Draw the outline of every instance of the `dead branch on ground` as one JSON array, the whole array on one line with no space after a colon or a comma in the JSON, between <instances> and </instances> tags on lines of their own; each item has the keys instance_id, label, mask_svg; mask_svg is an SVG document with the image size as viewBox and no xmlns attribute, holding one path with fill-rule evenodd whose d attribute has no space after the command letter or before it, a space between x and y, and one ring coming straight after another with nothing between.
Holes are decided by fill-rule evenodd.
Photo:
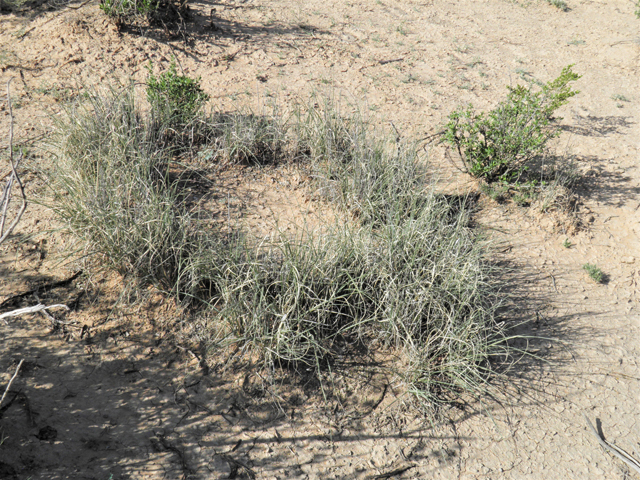
<instances>
[{"instance_id":1,"label":"dead branch on ground","mask_svg":"<svg viewBox=\"0 0 640 480\"><path fill-rule=\"evenodd\" d=\"M0 206L2 210L0 214L0 244L2 244L10 235L20 220L27 206L27 200L24 186L17 172L17 168L22 158L22 151L17 159L14 163L13 148L13 120L12 106L10 92L10 84L13 79L13 77L7 81L7 100L10 119L9 142L9 161L11 168L11 174L2 195ZM14 182L18 184L21 194L22 204L17 214L5 232L5 225L7 217L7 211L11 200L12 190Z\"/></svg>"},{"instance_id":2,"label":"dead branch on ground","mask_svg":"<svg viewBox=\"0 0 640 480\"><path fill-rule=\"evenodd\" d=\"M10 380L0 400L0 407L4 400L11 386L11 385L17 376L20 369L25 359L21 359L18 365L14 374Z\"/></svg>"},{"instance_id":3,"label":"dead branch on ground","mask_svg":"<svg viewBox=\"0 0 640 480\"><path fill-rule=\"evenodd\" d=\"M63 304L58 304L46 306L42 304L38 304L38 305L27 307L4 313L0 315L0 320L4 320L5 318L17 316L22 315L28 313L33 313L43 311L54 308L63 308L68 311L70 310L68 306Z\"/></svg>"}]
</instances>

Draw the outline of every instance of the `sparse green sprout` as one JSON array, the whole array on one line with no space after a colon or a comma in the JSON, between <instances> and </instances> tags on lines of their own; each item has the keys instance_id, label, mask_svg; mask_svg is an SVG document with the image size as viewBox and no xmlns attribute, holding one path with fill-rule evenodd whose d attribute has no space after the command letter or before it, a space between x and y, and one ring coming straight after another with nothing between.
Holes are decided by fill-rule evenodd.
<instances>
[{"instance_id":1,"label":"sparse green sprout","mask_svg":"<svg viewBox=\"0 0 640 480\"><path fill-rule=\"evenodd\" d=\"M188 123L204 105L209 97L200 86L200 78L194 79L178 74L174 60L168 70L156 77L151 72L152 66L150 62L148 69L150 74L147 80L147 99L157 111L165 113L171 120L180 123Z\"/></svg>"},{"instance_id":2,"label":"sparse green sprout","mask_svg":"<svg viewBox=\"0 0 640 480\"><path fill-rule=\"evenodd\" d=\"M547 0L548 3L553 6L564 12L568 11L569 9L567 2L564 0Z\"/></svg>"},{"instance_id":3,"label":"sparse green sprout","mask_svg":"<svg viewBox=\"0 0 640 480\"><path fill-rule=\"evenodd\" d=\"M400 35L404 36L408 35L406 34L408 33L403 24L400 24L396 29L396 30Z\"/></svg>"},{"instance_id":4,"label":"sparse green sprout","mask_svg":"<svg viewBox=\"0 0 640 480\"><path fill-rule=\"evenodd\" d=\"M635 12L634 12L637 18L640 18L640 0L636 0L635 4L636 8Z\"/></svg>"},{"instance_id":5,"label":"sparse green sprout","mask_svg":"<svg viewBox=\"0 0 640 480\"><path fill-rule=\"evenodd\" d=\"M513 202L520 206L526 207L530 206L532 202L535 198L535 193L529 190L525 189L523 190L519 190L513 197Z\"/></svg>"},{"instance_id":6,"label":"sparse green sprout","mask_svg":"<svg viewBox=\"0 0 640 480\"><path fill-rule=\"evenodd\" d=\"M563 243L563 247L568 249L572 247L573 245L569 239L567 238L566 238Z\"/></svg>"},{"instance_id":7,"label":"sparse green sprout","mask_svg":"<svg viewBox=\"0 0 640 480\"><path fill-rule=\"evenodd\" d=\"M449 116L449 121L445 127L444 141L456 147L466 169L472 176L484 179L488 183L498 182L505 183L517 183L533 159L543 152L549 140L559 135L559 128L553 124L553 113L579 92L572 89L569 83L578 80L580 76L572 71L573 64L563 69L559 77L534 90L534 85L510 87L507 99L499 104L496 108L488 112L477 113L471 105L454 111Z\"/></svg>"},{"instance_id":8,"label":"sparse green sprout","mask_svg":"<svg viewBox=\"0 0 640 480\"><path fill-rule=\"evenodd\" d=\"M630 100L625 96L621 94L615 94L611 96L611 98L612 100L622 102L630 102Z\"/></svg>"},{"instance_id":9,"label":"sparse green sprout","mask_svg":"<svg viewBox=\"0 0 640 480\"><path fill-rule=\"evenodd\" d=\"M595 265L587 263L582 267L587 273L591 279L597 283L603 283L604 277L602 270Z\"/></svg>"}]
</instances>

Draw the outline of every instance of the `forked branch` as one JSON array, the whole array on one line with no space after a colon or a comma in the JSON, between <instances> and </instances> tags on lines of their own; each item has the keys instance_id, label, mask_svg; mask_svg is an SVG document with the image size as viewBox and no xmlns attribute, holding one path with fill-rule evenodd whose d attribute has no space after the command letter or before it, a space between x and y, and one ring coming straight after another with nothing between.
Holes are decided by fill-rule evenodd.
<instances>
[{"instance_id":1,"label":"forked branch","mask_svg":"<svg viewBox=\"0 0 640 480\"><path fill-rule=\"evenodd\" d=\"M10 84L13 78L7 81L7 100L10 119L9 140L9 161L11 168L11 173L6 186L2 195L0 207L1 208L0 219L0 244L2 244L11 234L20 220L27 206L27 200L24 186L17 172L17 169L22 158L22 151L17 159L14 163L13 146L13 120L12 106L10 92ZM12 190L14 182L17 182L21 194L22 204L18 212L5 232L5 225L8 213L8 208L11 200Z\"/></svg>"}]
</instances>

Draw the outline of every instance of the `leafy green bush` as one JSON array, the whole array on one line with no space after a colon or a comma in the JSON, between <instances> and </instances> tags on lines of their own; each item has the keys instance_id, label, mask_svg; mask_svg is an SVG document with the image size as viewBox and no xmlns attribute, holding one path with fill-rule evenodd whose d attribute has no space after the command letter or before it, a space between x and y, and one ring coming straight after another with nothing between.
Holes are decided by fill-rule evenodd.
<instances>
[{"instance_id":1,"label":"leafy green bush","mask_svg":"<svg viewBox=\"0 0 640 480\"><path fill-rule=\"evenodd\" d=\"M158 0L101 0L99 8L109 16L118 19L128 18L135 15L148 15L155 11L158 7Z\"/></svg>"},{"instance_id":2,"label":"leafy green bush","mask_svg":"<svg viewBox=\"0 0 640 480\"><path fill-rule=\"evenodd\" d=\"M547 0L548 3L565 12L569 10L569 8L565 0Z\"/></svg>"},{"instance_id":3,"label":"leafy green bush","mask_svg":"<svg viewBox=\"0 0 640 480\"><path fill-rule=\"evenodd\" d=\"M116 24L119 28L127 24L133 24L146 27L158 26L171 35L170 31L184 24L185 19L189 18L189 10L187 4L188 0L101 0L100 9L107 15L114 20Z\"/></svg>"},{"instance_id":4,"label":"leafy green bush","mask_svg":"<svg viewBox=\"0 0 640 480\"><path fill-rule=\"evenodd\" d=\"M180 124L188 123L204 105L209 97L202 89L200 85L200 78L195 79L177 74L176 64L174 60L168 70L156 77L151 72L152 65L149 64L149 76L147 80L147 97L153 108L165 118Z\"/></svg>"},{"instance_id":5,"label":"leafy green bush","mask_svg":"<svg viewBox=\"0 0 640 480\"><path fill-rule=\"evenodd\" d=\"M605 277L602 271L597 265L593 264L586 263L583 268L587 273L591 279L597 283L603 283Z\"/></svg>"},{"instance_id":6,"label":"leafy green bush","mask_svg":"<svg viewBox=\"0 0 640 480\"><path fill-rule=\"evenodd\" d=\"M559 129L553 125L553 113L579 92L570 88L569 83L580 78L572 69L572 64L563 69L559 77L542 86L538 91L533 90L535 85L510 87L507 99L499 104L496 108L486 113L477 113L472 106L454 111L449 116L449 121L445 128L444 141L455 146L466 167L467 172L490 183L498 181L505 183L517 182L532 160L543 152L548 141L559 134Z\"/></svg>"}]
</instances>

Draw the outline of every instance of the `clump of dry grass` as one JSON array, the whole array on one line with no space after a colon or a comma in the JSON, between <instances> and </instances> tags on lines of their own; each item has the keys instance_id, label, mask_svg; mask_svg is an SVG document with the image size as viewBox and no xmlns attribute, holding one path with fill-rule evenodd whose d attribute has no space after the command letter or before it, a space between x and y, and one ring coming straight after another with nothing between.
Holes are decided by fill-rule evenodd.
<instances>
[{"instance_id":1,"label":"clump of dry grass","mask_svg":"<svg viewBox=\"0 0 640 480\"><path fill-rule=\"evenodd\" d=\"M118 92L90 95L88 101L68 111L67 118L59 124L55 145L56 159L50 178L54 196L51 205L69 231L84 241L85 252L98 255L107 266L166 292L213 319L205 336L219 345L236 345L244 351L251 351L269 367L288 366L319 372L331 365L346 343L372 349L379 344L394 348L403 359L404 369L398 372L417 397L427 402L438 401L461 389L476 392L482 388L490 370L488 359L505 348L503 327L495 319L495 273L486 260L484 245L471 228L463 200L438 195L428 178L426 164L414 147L375 133L360 117L342 118L332 105L299 112L287 124L277 117L230 114L200 115L189 124L199 135L166 134L177 126L160 122L152 110L146 114L139 108L132 88ZM242 231L226 233L201 223L182 193L179 170L187 167L173 163L175 153L197 149L208 152L207 158L263 163L296 157L316 173L317 185L353 220L325 225L321 234L304 231L296 235L282 235L257 243Z\"/></svg>"}]
</instances>

